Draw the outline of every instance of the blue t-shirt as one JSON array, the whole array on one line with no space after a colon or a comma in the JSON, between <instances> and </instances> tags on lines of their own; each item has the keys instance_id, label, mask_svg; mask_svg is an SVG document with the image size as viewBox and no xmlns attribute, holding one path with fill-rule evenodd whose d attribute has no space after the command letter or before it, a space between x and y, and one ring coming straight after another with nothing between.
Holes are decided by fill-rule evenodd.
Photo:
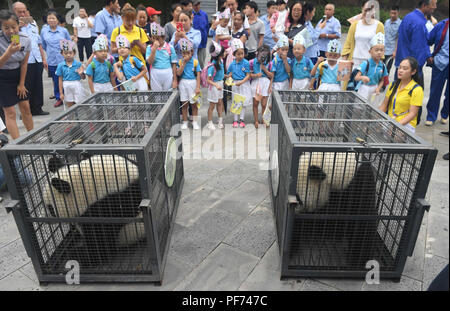
<instances>
[{"instance_id":1,"label":"blue t-shirt","mask_svg":"<svg viewBox=\"0 0 450 311\"><path fill-rule=\"evenodd\" d=\"M321 78L321 83L334 84L340 84L340 81L337 81L338 73L338 64L335 64L333 68L329 65L327 61L317 67L315 78L317 79L319 77L320 71L320 67L323 66L323 74Z\"/></svg>"},{"instance_id":2,"label":"blue t-shirt","mask_svg":"<svg viewBox=\"0 0 450 311\"><path fill-rule=\"evenodd\" d=\"M285 69L283 60L278 56L278 53L273 61L272 71L271 69L271 71L275 73L274 78L274 82L282 82L290 78L289 74L287 73ZM287 61L289 65L290 67L291 65L291 59L288 58Z\"/></svg>"},{"instance_id":3,"label":"blue t-shirt","mask_svg":"<svg viewBox=\"0 0 450 311\"><path fill-rule=\"evenodd\" d=\"M261 69L261 65L259 61L258 61L256 57L253 61L253 73L256 74L262 73L262 77L268 78L264 71ZM270 71L271 67L270 69L271 63L269 62L267 62L263 65L267 68L266 69Z\"/></svg>"},{"instance_id":4,"label":"blue t-shirt","mask_svg":"<svg viewBox=\"0 0 450 311\"><path fill-rule=\"evenodd\" d=\"M231 63L228 69L227 73L232 73L232 76L233 80L240 81L244 79L246 77L247 73L250 73L250 68L249 61L245 59L241 60L243 61L237 62L234 59L232 63Z\"/></svg>"},{"instance_id":5,"label":"blue t-shirt","mask_svg":"<svg viewBox=\"0 0 450 311\"><path fill-rule=\"evenodd\" d=\"M127 80L131 79L134 75L134 77L139 75L140 73L140 69L141 69L143 65L141 61L136 57L129 55L126 60L123 61L122 71L124 74ZM134 65L130 60L130 57L133 57L134 61Z\"/></svg>"},{"instance_id":6,"label":"blue t-shirt","mask_svg":"<svg viewBox=\"0 0 450 311\"><path fill-rule=\"evenodd\" d=\"M377 65L371 57L368 61L364 61L356 70L360 71L363 76L366 76L370 78L370 82L365 85L373 86L371 85L377 85L383 77L388 76L387 68L386 67L382 61L380 60L378 64ZM358 83L358 87L363 84L366 84L361 81ZM369 68L367 71L367 66L369 63Z\"/></svg>"},{"instance_id":7,"label":"blue t-shirt","mask_svg":"<svg viewBox=\"0 0 450 311\"><path fill-rule=\"evenodd\" d=\"M177 63L177 55L173 46L165 42L165 46L164 46L156 51L155 57L154 61L152 65L152 68L159 69L170 69L173 63ZM146 53L146 60L150 56L152 51L151 49L151 45L150 44L147 48ZM166 44L167 44L170 49L170 54L168 51Z\"/></svg>"},{"instance_id":8,"label":"blue t-shirt","mask_svg":"<svg viewBox=\"0 0 450 311\"><path fill-rule=\"evenodd\" d=\"M194 69L194 58L192 57L186 64L184 68L183 75L182 73L181 79L184 79L193 80L197 78L196 72L201 72L201 68L197 59L195 59L196 64L197 64ZM177 62L177 67L180 68L181 66L181 61L183 60L179 60L178 64Z\"/></svg>"},{"instance_id":9,"label":"blue t-shirt","mask_svg":"<svg viewBox=\"0 0 450 311\"><path fill-rule=\"evenodd\" d=\"M217 72L215 66L216 62L217 63L215 60L211 63L214 64L208 68L208 77L213 77L213 76L214 74L213 83L214 82L222 81L224 78L224 66L222 61L220 64L220 68ZM215 76L214 73L214 71L216 71Z\"/></svg>"},{"instance_id":10,"label":"blue t-shirt","mask_svg":"<svg viewBox=\"0 0 450 311\"><path fill-rule=\"evenodd\" d=\"M299 61L295 58L292 59L291 65L291 69L293 73L293 78L296 79L302 79L309 78L311 77L310 73L314 66L312 62L308 57L304 56L303 56L301 60Z\"/></svg>"},{"instance_id":11,"label":"blue t-shirt","mask_svg":"<svg viewBox=\"0 0 450 311\"><path fill-rule=\"evenodd\" d=\"M93 82L96 83L100 83L102 84L110 82L110 75L113 71L113 64L112 64L107 60L106 59L103 63L99 62L95 57L93 61L95 68L94 70L92 63L87 67L86 71L86 75L93 77Z\"/></svg>"},{"instance_id":12,"label":"blue t-shirt","mask_svg":"<svg viewBox=\"0 0 450 311\"><path fill-rule=\"evenodd\" d=\"M58 64L56 72L57 77L62 76L64 82L65 81L77 81L81 80L81 78L77 71L81 66L81 62L80 62L75 59L70 67L66 64L66 60Z\"/></svg>"}]
</instances>

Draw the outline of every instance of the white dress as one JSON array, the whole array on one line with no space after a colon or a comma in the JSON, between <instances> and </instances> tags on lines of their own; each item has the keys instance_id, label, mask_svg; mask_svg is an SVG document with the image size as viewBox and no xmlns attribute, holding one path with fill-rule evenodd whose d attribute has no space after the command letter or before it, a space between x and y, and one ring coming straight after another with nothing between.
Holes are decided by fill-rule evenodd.
<instances>
[{"instance_id":1,"label":"white dress","mask_svg":"<svg viewBox=\"0 0 450 311\"><path fill-rule=\"evenodd\" d=\"M376 34L376 30L378 26L378 21L374 20L372 25L364 25L361 19L357 24L355 34L355 45L353 53L354 68L358 67L361 63L371 57L369 52L370 48L370 41Z\"/></svg>"}]
</instances>

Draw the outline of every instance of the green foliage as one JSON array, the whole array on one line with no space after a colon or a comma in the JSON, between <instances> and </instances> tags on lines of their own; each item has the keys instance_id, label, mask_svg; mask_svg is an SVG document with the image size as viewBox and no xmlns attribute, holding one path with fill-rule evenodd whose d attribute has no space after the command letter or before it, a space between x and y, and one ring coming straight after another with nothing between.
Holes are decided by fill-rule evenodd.
<instances>
[{"instance_id":1,"label":"green foliage","mask_svg":"<svg viewBox=\"0 0 450 311\"><path fill-rule=\"evenodd\" d=\"M359 6L355 6L351 7L347 6L342 7L336 6L334 17L339 20L343 28L351 26L347 19L348 19L361 13L361 9ZM316 7L316 12L312 22L315 26L319 20L324 16L324 6ZM380 9L380 21L384 23L388 19L390 18L388 10Z\"/></svg>"}]
</instances>

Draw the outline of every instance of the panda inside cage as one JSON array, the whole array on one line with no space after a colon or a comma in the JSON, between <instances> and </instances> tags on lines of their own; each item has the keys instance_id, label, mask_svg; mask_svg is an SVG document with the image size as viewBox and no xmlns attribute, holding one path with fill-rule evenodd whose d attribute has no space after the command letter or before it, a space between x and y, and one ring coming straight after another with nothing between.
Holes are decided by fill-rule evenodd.
<instances>
[{"instance_id":1,"label":"panda inside cage","mask_svg":"<svg viewBox=\"0 0 450 311\"><path fill-rule=\"evenodd\" d=\"M275 173L268 174L272 181L272 195L279 237L287 237L286 241L280 240L281 249L287 249L287 256L283 259L282 276L365 276L366 264L371 260L376 260L385 276L399 278L398 271L402 269L417 236L420 213L416 211L416 203L424 195L436 154L436 150L418 138L411 135L380 112L358 98L356 94L353 103L351 94L330 92L322 94L292 91L276 93L272 117L282 136L271 149L286 150L290 155L280 155L279 165L284 166L279 168L279 185L273 182ZM285 203L292 207L285 213L281 212ZM342 99L343 103L335 102L336 98ZM288 216L287 223L283 219L287 212ZM290 179L282 178L286 174Z\"/></svg>"},{"instance_id":2,"label":"panda inside cage","mask_svg":"<svg viewBox=\"0 0 450 311\"><path fill-rule=\"evenodd\" d=\"M7 160L12 179L12 195L21 203L14 212L19 225L24 222L23 236L24 244L33 260L40 281L64 281L63 275L67 271L66 262L74 260L78 262L85 281L161 281L172 223L175 217L184 178L182 158L177 157L178 146L174 143L179 134L171 129L178 119L177 92L165 97L166 93L105 95L111 99L105 102L103 96L93 97L86 103L77 106L2 151L2 161Z\"/></svg>"}]
</instances>

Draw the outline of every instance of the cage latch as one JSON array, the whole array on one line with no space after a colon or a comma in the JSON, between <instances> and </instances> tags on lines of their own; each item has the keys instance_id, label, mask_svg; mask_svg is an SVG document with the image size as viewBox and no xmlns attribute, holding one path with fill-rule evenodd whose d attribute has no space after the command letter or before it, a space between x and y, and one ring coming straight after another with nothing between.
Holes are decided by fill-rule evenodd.
<instances>
[{"instance_id":1,"label":"cage latch","mask_svg":"<svg viewBox=\"0 0 450 311\"><path fill-rule=\"evenodd\" d=\"M356 137L356 142L357 142L365 147L368 147L368 143L363 139L359 137Z\"/></svg>"},{"instance_id":2,"label":"cage latch","mask_svg":"<svg viewBox=\"0 0 450 311\"><path fill-rule=\"evenodd\" d=\"M8 214L14 210L18 210L20 207L20 202L17 200L9 200L11 201L7 201L5 205L5 208Z\"/></svg>"},{"instance_id":3,"label":"cage latch","mask_svg":"<svg viewBox=\"0 0 450 311\"><path fill-rule=\"evenodd\" d=\"M74 140L68 144L68 148L72 148L77 145L81 144L83 141L83 139L81 138L79 139Z\"/></svg>"},{"instance_id":4,"label":"cage latch","mask_svg":"<svg viewBox=\"0 0 450 311\"><path fill-rule=\"evenodd\" d=\"M139 206L141 210L145 209L149 209L151 206L151 200L147 199L143 199L140 204L140 206Z\"/></svg>"},{"instance_id":5,"label":"cage latch","mask_svg":"<svg viewBox=\"0 0 450 311\"><path fill-rule=\"evenodd\" d=\"M427 211L428 213L430 209L430 205L431 206L429 202L424 199L417 199L417 207Z\"/></svg>"}]
</instances>

